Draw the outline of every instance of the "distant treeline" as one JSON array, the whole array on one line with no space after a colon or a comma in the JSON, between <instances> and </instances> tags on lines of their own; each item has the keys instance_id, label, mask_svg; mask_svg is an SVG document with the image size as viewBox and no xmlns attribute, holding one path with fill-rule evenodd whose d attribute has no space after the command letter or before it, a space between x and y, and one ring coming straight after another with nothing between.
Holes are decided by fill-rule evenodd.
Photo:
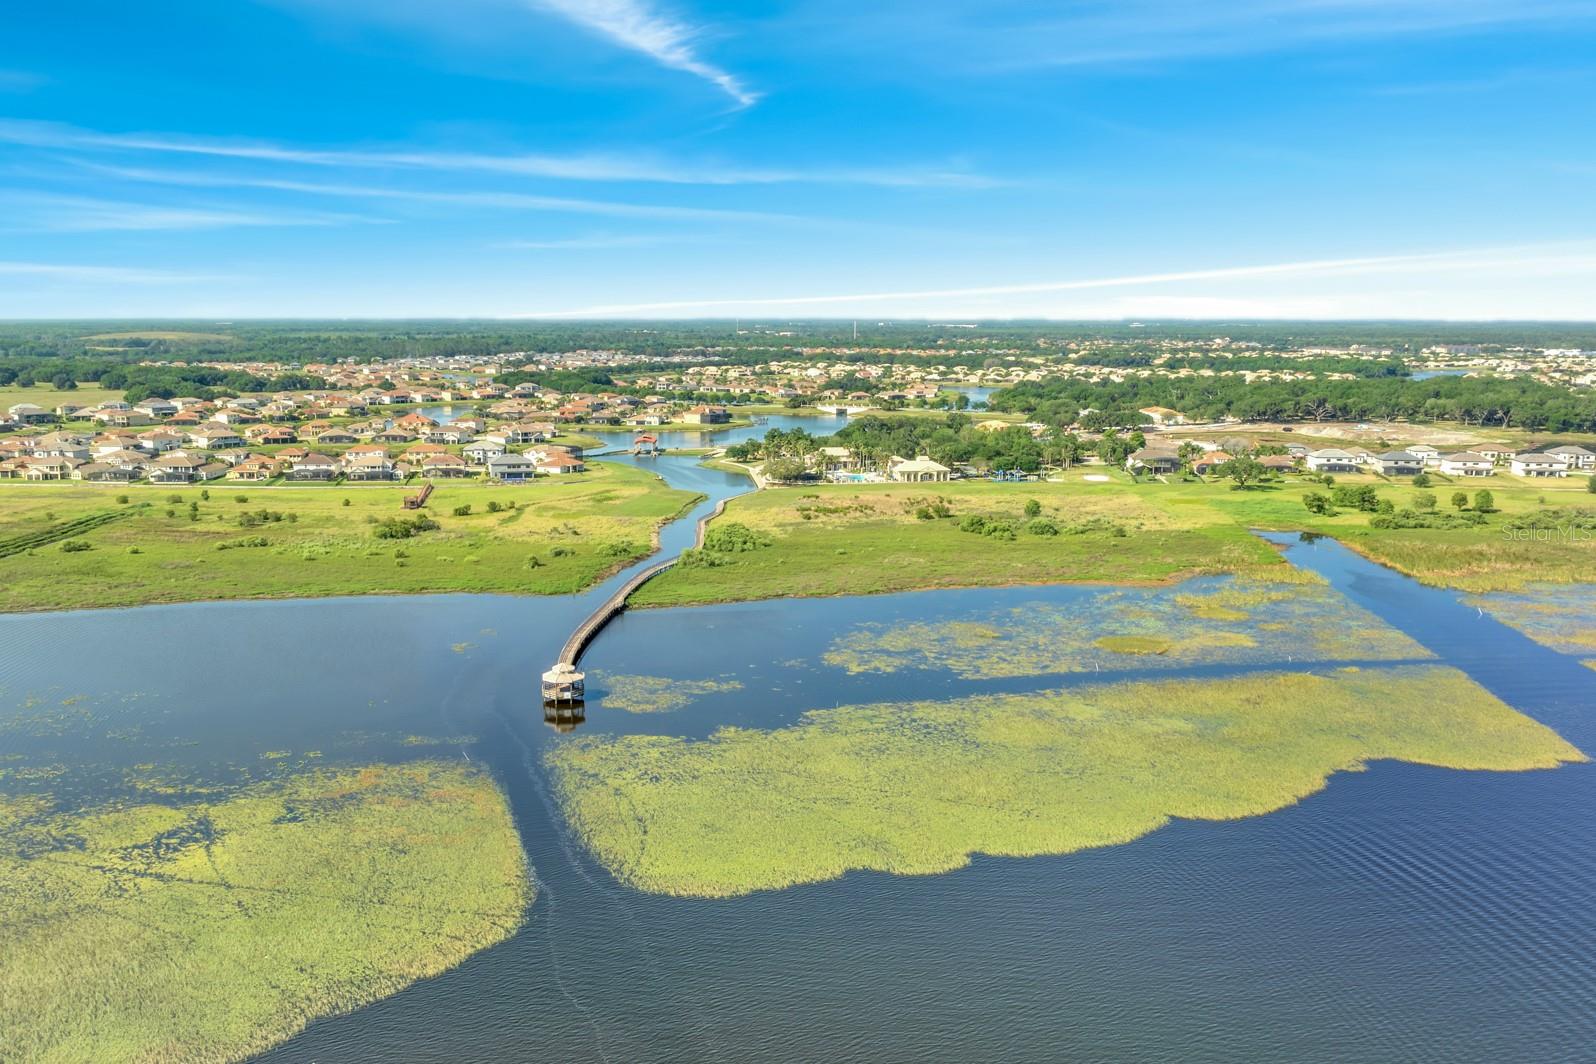
<instances>
[{"instance_id":1,"label":"distant treeline","mask_svg":"<svg viewBox=\"0 0 1596 1064\"><path fill-rule=\"evenodd\" d=\"M1191 354L1167 356L1162 352L1146 348L1122 348L1077 355L1073 360L1079 364L1112 368L1140 368L1158 366L1165 369L1183 369L1243 372L1248 371L1290 371L1323 374L1336 373L1367 377L1406 377L1411 372L1406 363L1398 358L1368 359L1346 356L1290 357L1283 354L1239 354L1235 355Z\"/></svg>"},{"instance_id":2,"label":"distant treeline","mask_svg":"<svg viewBox=\"0 0 1596 1064\"><path fill-rule=\"evenodd\" d=\"M1409 354L1435 344L1596 349L1596 325L1576 323L1280 322L1024 322L934 324L927 322L859 322L856 341L853 322L831 320L770 323L724 321L511 323L499 321L285 321L228 323L181 321L0 322L0 356L43 359L95 357L125 360L281 361L289 364L347 359L369 361L398 357L483 356L506 352L554 353L580 349L611 349L645 360L696 349L714 360L740 363L798 356L797 348L823 348L838 352L827 357L870 362L881 356L839 350L854 347L920 348L934 351L935 361L968 365L1007 351L1050 353L1073 341L1126 345L1127 351L1150 341L1198 343L1224 337L1260 344L1263 353L1313 346L1369 345Z\"/></svg>"},{"instance_id":3,"label":"distant treeline","mask_svg":"<svg viewBox=\"0 0 1596 1064\"><path fill-rule=\"evenodd\" d=\"M1570 391L1531 380L1441 376L1422 381L1383 377L1350 380L1248 381L1238 377L1192 378L1151 377L1099 382L1061 378L1022 383L992 395L987 402L992 409L1022 413L1043 422L1062 426L1079 420L1085 427L1132 426L1144 421L1137 409L1153 406L1171 407L1198 421L1214 421L1229 416L1251 421L1393 420L1446 421L1554 432L1596 432L1596 394Z\"/></svg>"}]
</instances>

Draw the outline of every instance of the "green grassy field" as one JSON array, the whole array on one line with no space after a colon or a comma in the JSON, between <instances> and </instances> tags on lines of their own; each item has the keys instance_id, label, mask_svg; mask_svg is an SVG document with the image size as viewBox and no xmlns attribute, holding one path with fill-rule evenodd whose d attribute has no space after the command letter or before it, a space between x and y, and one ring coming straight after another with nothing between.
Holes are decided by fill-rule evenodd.
<instances>
[{"instance_id":1,"label":"green grassy field","mask_svg":"<svg viewBox=\"0 0 1596 1064\"><path fill-rule=\"evenodd\" d=\"M0 547L94 514L125 514L91 531L69 537L91 549L70 552L63 539L0 559L0 611L115 606L192 600L434 592L571 593L651 551L657 527L699 498L670 488L648 471L597 462L582 476L545 478L517 487L478 482L440 484L424 511L442 527L403 539L377 538L378 522L405 516L400 500L420 487L389 484L273 487L215 482L203 488L0 482ZM489 502L516 508L489 513ZM262 510L269 519L247 526ZM472 507L467 516L453 515L460 506Z\"/></svg>"},{"instance_id":2,"label":"green grassy field","mask_svg":"<svg viewBox=\"0 0 1596 1064\"><path fill-rule=\"evenodd\" d=\"M506 801L490 777L459 762L418 763L310 772L203 803L112 806L71 813L53 812L46 798L0 798L0 1017L4 1017L0 1059L23 1061L169 1062L243 1060L293 1035L317 1017L347 1012L453 967L472 954L509 937L519 927L532 894L524 853Z\"/></svg>"},{"instance_id":3,"label":"green grassy field","mask_svg":"<svg viewBox=\"0 0 1596 1064\"><path fill-rule=\"evenodd\" d=\"M58 390L46 382L24 388L13 385L0 387L0 411L4 411L17 404L28 403L53 411L57 406L68 403L84 406L93 406L108 401L122 398L122 390L104 389L88 382L70 390Z\"/></svg>"},{"instance_id":4,"label":"green grassy field","mask_svg":"<svg viewBox=\"0 0 1596 1064\"><path fill-rule=\"evenodd\" d=\"M1322 789L1333 773L1358 770L1374 759L1395 759L1459 769L1541 770L1586 757L1554 732L1512 709L1453 669L1419 666L1314 674L1282 672L1229 679L1127 683L1045 693L814 710L796 726L774 730L726 728L704 741L651 736L584 736L548 754L563 811L592 852L619 880L649 892L719 898L831 879L860 868L916 876L962 868L974 853L1030 857L1130 842L1176 818L1223 820L1270 813Z\"/></svg>"},{"instance_id":5,"label":"green grassy field","mask_svg":"<svg viewBox=\"0 0 1596 1064\"><path fill-rule=\"evenodd\" d=\"M1368 514L1349 510L1331 518L1307 512L1302 495L1327 489L1292 477L1280 484L1240 492L1225 482L1134 482L1123 473L1099 466L1076 468L1055 482L828 485L774 489L734 499L720 521L741 523L769 534L770 547L711 559L720 564L679 567L644 586L634 599L639 604L669 605L770 597L874 593L927 588L1058 582L1144 583L1221 572L1279 580L1288 566L1249 530L1315 531L1333 535L1354 549L1427 582L1474 591L1514 588L1537 582L1579 582L1596 578L1596 545L1586 542L1529 542L1504 536L1502 521L1548 507L1596 506L1582 479L1528 481L1508 476L1453 482L1437 476L1429 489L1448 510L1451 492L1490 489L1499 509L1483 527L1460 530L1371 529ZM1409 504L1418 489L1370 476L1338 476L1337 485L1370 484L1400 507ZM961 531L961 522L971 515L1006 523L1016 531L1013 539ZM1033 498L1061 534L1047 537L1026 532L1025 503ZM918 511L940 499L952 516L922 520Z\"/></svg>"}]
</instances>

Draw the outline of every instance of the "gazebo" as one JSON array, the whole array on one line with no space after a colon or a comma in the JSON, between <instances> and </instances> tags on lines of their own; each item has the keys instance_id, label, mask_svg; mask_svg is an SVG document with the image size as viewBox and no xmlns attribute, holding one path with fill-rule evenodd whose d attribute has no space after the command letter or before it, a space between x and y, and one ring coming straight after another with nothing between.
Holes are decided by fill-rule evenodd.
<instances>
[{"instance_id":1,"label":"gazebo","mask_svg":"<svg viewBox=\"0 0 1596 1064\"><path fill-rule=\"evenodd\" d=\"M570 704L583 702L585 690L584 685L585 675L569 663L561 662L542 674L542 696L545 704Z\"/></svg>"}]
</instances>

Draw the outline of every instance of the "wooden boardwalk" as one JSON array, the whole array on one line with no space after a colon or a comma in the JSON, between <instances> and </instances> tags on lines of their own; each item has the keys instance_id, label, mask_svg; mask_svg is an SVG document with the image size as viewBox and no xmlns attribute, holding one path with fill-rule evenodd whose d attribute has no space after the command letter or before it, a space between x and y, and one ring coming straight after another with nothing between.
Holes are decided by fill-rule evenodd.
<instances>
[{"instance_id":1,"label":"wooden boardwalk","mask_svg":"<svg viewBox=\"0 0 1596 1064\"><path fill-rule=\"evenodd\" d=\"M656 563L642 570L629 579L575 629L566 642L558 662L575 667L584 651L610 621L626 607L627 600L636 589L676 564L680 556ZM707 534L707 524L723 513L728 500L722 499L710 512L698 520L695 538L694 549L702 548Z\"/></svg>"}]
</instances>

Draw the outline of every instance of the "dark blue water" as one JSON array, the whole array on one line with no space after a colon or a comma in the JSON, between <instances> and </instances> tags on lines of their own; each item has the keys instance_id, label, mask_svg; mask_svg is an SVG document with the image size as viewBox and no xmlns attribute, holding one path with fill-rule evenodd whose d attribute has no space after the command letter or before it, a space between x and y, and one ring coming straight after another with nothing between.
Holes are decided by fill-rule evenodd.
<instances>
[{"instance_id":1,"label":"dark blue water","mask_svg":"<svg viewBox=\"0 0 1596 1064\"><path fill-rule=\"evenodd\" d=\"M110 795L131 766L150 762L209 776L261 774L263 752L320 750L327 760L443 755L485 761L506 788L540 885L524 931L454 970L349 1016L324 1020L264 1058L275 1061L448 1061L579 1060L1586 1061L1596 1038L1596 766L1517 774L1449 771L1390 762L1335 777L1324 792L1281 812L1233 823L1179 822L1131 844L1051 859L978 859L962 872L921 878L857 872L834 882L722 901L655 898L618 885L565 833L540 766L547 747L569 739L543 725L535 680L597 592L566 599L455 596L222 604L0 617L0 744L31 762L74 765L59 786ZM1019 588L630 612L598 639L583 664L590 672L740 679L745 687L671 714L632 715L593 703L582 731L702 734L722 723L778 726L817 706L1095 681L1101 674L973 682L934 670L850 677L817 661L832 637L858 623L959 617L1033 600L1067 606L1089 588ZM1519 708L1596 752L1596 673L1461 605L1454 594L1420 587L1329 542L1288 542L1287 554ZM710 493L741 490L747 483L673 459L662 468ZM684 522L665 531L668 547L691 535ZM404 742L412 735L452 741L419 749Z\"/></svg>"}]
</instances>

